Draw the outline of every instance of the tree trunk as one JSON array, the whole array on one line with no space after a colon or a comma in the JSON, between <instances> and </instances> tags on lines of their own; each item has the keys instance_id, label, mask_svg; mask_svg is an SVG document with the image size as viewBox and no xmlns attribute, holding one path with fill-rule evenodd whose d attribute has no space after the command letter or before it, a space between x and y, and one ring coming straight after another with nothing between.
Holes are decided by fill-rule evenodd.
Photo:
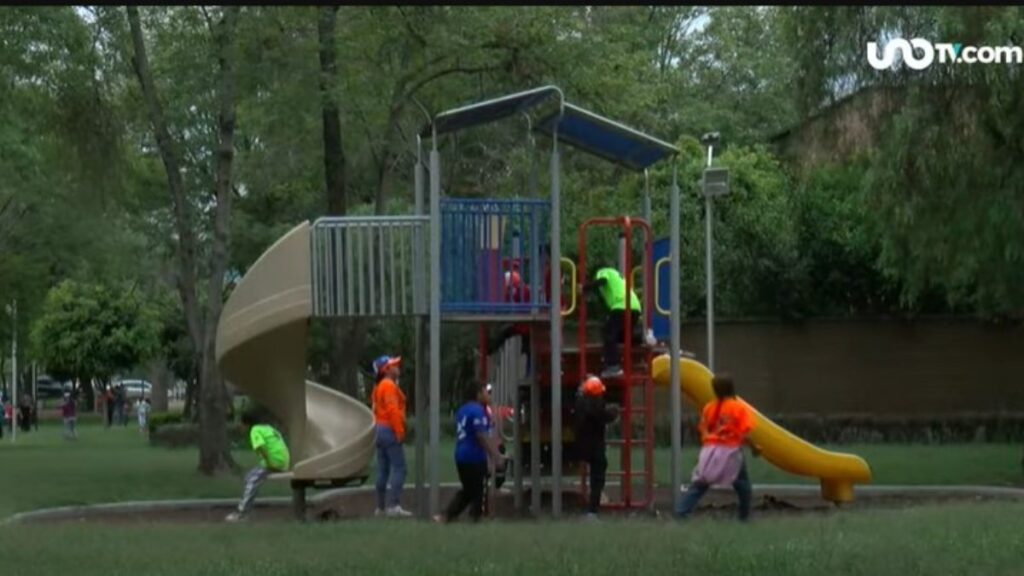
<instances>
[{"instance_id":1,"label":"tree trunk","mask_svg":"<svg viewBox=\"0 0 1024 576\"><path fill-rule=\"evenodd\" d=\"M231 181L235 112L234 43L239 7L224 7L222 18L214 32L218 48L219 85L218 90L218 141L216 153L216 207L214 221L214 236L205 315L199 308L198 293L196 233L181 171L181 159L176 143L171 136L150 70L138 8L128 5L127 12L134 52L132 62L139 82L160 155L166 171L173 209L179 267L178 288L186 318L190 339L199 356L200 428L200 471L209 474L234 466L230 456L225 417L225 393L216 368L213 350L216 326L222 306L222 288L227 262L228 236L230 220Z\"/></svg>"},{"instance_id":2,"label":"tree trunk","mask_svg":"<svg viewBox=\"0 0 1024 576\"><path fill-rule=\"evenodd\" d=\"M318 10L318 26L320 77L319 84L322 108L322 132L324 156L325 179L328 215L343 216L347 209L345 185L345 159L340 121L340 113L337 96L336 29L338 6L320 6Z\"/></svg>"},{"instance_id":3,"label":"tree trunk","mask_svg":"<svg viewBox=\"0 0 1024 576\"><path fill-rule=\"evenodd\" d=\"M218 140L215 158L216 171L215 184L216 203L211 268L211 275L208 281L200 390L200 471L209 474L226 469L235 469L227 434L227 393L216 365L216 329L223 306L223 286L228 262L233 173L235 118L235 74L236 52L235 34L240 6L223 7L223 15L217 26L216 37L218 52L219 85L218 90Z\"/></svg>"},{"instance_id":4,"label":"tree trunk","mask_svg":"<svg viewBox=\"0 0 1024 576\"><path fill-rule=\"evenodd\" d=\"M79 406L86 406L88 411L93 411L95 408L95 391L91 379L76 378L74 386L76 386L75 392L78 394L79 402Z\"/></svg>"},{"instance_id":5,"label":"tree trunk","mask_svg":"<svg viewBox=\"0 0 1024 576\"><path fill-rule=\"evenodd\" d=\"M365 322L357 318L341 320L331 319L329 326L329 344L331 348L328 355L329 381L329 386L346 394L358 398L358 372L356 368L364 349Z\"/></svg>"},{"instance_id":6,"label":"tree trunk","mask_svg":"<svg viewBox=\"0 0 1024 576\"><path fill-rule=\"evenodd\" d=\"M153 386L150 400L152 404L151 408L152 412L168 412L168 393L172 378L170 372L167 367L166 361L161 357L150 362L149 367L149 379Z\"/></svg>"},{"instance_id":7,"label":"tree trunk","mask_svg":"<svg viewBox=\"0 0 1024 576\"><path fill-rule=\"evenodd\" d=\"M197 298L197 255L195 229L182 175L180 154L170 134L163 111L150 70L139 13L136 6L128 5L126 9L130 27L134 52L132 62L141 90L160 155L165 168L174 216L174 225L177 236L176 251L179 261L177 286L185 314L188 331L195 350L202 350L202 339L201 320Z\"/></svg>"},{"instance_id":8,"label":"tree trunk","mask_svg":"<svg viewBox=\"0 0 1024 576\"><path fill-rule=\"evenodd\" d=\"M345 182L346 166L337 93L336 34L338 6L320 6L318 10L318 32L320 75L319 85L321 98L323 152L327 207L327 214L333 216L346 215L347 205ZM365 328L362 322L334 318L328 320L328 352L329 386L351 396L357 396L357 375L354 367L362 352Z\"/></svg>"}]
</instances>

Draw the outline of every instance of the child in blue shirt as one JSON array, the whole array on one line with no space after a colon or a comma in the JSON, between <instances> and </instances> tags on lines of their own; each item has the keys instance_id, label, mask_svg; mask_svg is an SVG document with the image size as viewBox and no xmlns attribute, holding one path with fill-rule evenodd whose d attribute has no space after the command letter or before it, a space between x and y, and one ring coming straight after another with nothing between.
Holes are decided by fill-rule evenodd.
<instances>
[{"instance_id":1,"label":"child in blue shirt","mask_svg":"<svg viewBox=\"0 0 1024 576\"><path fill-rule=\"evenodd\" d=\"M490 392L485 384L476 383L468 388L464 403L455 414L457 437L455 452L455 460L461 487L448 506L444 515L435 516L435 521L442 523L450 522L456 518L469 506L471 521L478 522L482 514L486 480L490 472L503 467L504 459L495 446L490 433L491 423L486 408L490 401Z\"/></svg>"}]
</instances>

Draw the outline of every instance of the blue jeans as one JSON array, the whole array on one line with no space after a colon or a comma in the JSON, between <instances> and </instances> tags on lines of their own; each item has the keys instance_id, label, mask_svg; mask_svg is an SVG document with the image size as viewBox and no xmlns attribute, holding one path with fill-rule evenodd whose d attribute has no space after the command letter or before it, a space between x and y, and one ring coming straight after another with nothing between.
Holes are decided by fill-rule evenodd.
<instances>
[{"instance_id":1,"label":"blue jeans","mask_svg":"<svg viewBox=\"0 0 1024 576\"><path fill-rule=\"evenodd\" d=\"M378 474L376 486L378 510L399 505L406 474L406 465L403 447L390 427L379 424L376 428L376 444L378 468ZM386 491L390 479L391 493Z\"/></svg>"},{"instance_id":2,"label":"blue jeans","mask_svg":"<svg viewBox=\"0 0 1024 576\"><path fill-rule=\"evenodd\" d=\"M751 503L752 490L746 466L744 462L736 479L732 485L738 497L739 503L739 519L744 522L749 518ZM702 482L692 482L676 510L676 516L681 519L687 517L696 507L700 500L710 487Z\"/></svg>"}]
</instances>

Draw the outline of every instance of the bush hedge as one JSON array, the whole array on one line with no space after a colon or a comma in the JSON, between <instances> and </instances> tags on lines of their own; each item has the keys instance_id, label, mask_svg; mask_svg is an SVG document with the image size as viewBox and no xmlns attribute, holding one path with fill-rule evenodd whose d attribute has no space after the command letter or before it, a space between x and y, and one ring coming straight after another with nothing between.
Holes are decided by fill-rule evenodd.
<instances>
[{"instance_id":1,"label":"bush hedge","mask_svg":"<svg viewBox=\"0 0 1024 576\"><path fill-rule=\"evenodd\" d=\"M190 422L164 424L151 431L149 438L150 445L168 448L179 448L199 446L199 424ZM228 431L229 441L236 447L248 447L247 440L242 426L238 424L228 424Z\"/></svg>"},{"instance_id":2,"label":"bush hedge","mask_svg":"<svg viewBox=\"0 0 1024 576\"><path fill-rule=\"evenodd\" d=\"M773 416L775 422L799 437L815 444L835 444L908 443L931 444L980 442L997 443L1012 443L1024 441L1024 413L983 413L979 414L967 414L880 416L860 414L828 415L801 414ZM696 416L691 413L684 417L683 443L697 443ZM656 444L664 446L670 445L670 424L658 423L655 430Z\"/></svg>"},{"instance_id":3,"label":"bush hedge","mask_svg":"<svg viewBox=\"0 0 1024 576\"><path fill-rule=\"evenodd\" d=\"M906 443L931 444L956 443L1024 443L1024 413L981 413L974 414L919 415L907 416L879 416L862 414L830 415L799 414L771 416L772 420L800 438L816 444L839 444ZM184 421L180 414L153 414L149 424L151 445L178 447L198 445L198 424ZM689 445L697 444L696 416L690 412L683 416L683 443ZM659 421L655 426L655 444L664 447L671 445L670 425ZM246 448L247 442L240 424L229 423L230 440L239 447ZM454 438L455 426L450 415L443 415L440 429L442 438ZM406 444L414 442L417 431L417 419L412 415L406 422Z\"/></svg>"}]
</instances>

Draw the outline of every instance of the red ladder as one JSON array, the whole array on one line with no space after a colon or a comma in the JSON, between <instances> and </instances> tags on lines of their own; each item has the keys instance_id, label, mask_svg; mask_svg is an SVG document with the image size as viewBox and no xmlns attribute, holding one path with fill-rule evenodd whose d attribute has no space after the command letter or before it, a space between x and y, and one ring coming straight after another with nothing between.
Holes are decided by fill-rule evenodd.
<instances>
[{"instance_id":1,"label":"red ladder","mask_svg":"<svg viewBox=\"0 0 1024 576\"><path fill-rule=\"evenodd\" d=\"M654 503L654 456L653 385L649 371L653 357L651 350L644 350L642 363L635 365L632 340L633 328L631 314L626 313L624 329L624 340L621 353L623 373L621 377L604 379L606 387L621 393L622 409L620 421L621 437L608 440L608 446L620 448L620 468L607 473L608 480L619 479L621 488L618 500L610 500L606 506L610 508L651 508ZM579 231L579 276L582 282L587 282L586 261L586 230L589 226L602 225L620 227L624 230L627 303L632 290L632 258L631 243L633 226L640 227L645 233L644 252L645 274L642 300L646 326L652 326L651 310L654 304L652 292L653 273L650 266L652 250L651 228L644 220L627 217L614 218L595 218L585 221ZM578 346L580 351L587 350L586 317L586 298L578 302L579 311ZM582 379L586 374L586 352L579 355L579 374ZM642 450L642 466L638 469L632 464L635 450ZM642 478L643 499L634 498L634 485ZM582 469L581 492L586 495L587 469ZM636 437L636 422L640 420L641 437ZM641 399L636 401L635 394L639 388Z\"/></svg>"}]
</instances>

